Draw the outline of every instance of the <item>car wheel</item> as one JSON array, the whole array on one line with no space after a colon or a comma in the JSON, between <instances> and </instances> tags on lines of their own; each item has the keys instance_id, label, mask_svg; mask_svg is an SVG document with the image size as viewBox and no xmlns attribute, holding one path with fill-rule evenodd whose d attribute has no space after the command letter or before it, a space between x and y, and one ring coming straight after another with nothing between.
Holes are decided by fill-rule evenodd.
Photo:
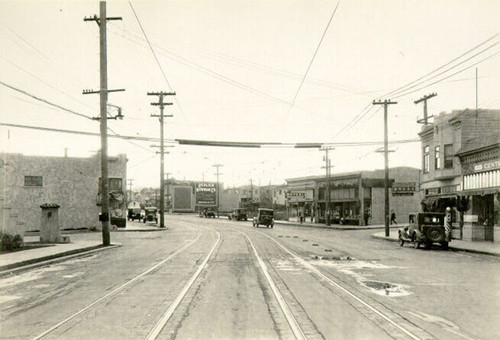
<instances>
[{"instance_id":1,"label":"car wheel","mask_svg":"<svg viewBox=\"0 0 500 340\"><path fill-rule=\"evenodd\" d=\"M432 242L426 241L424 244L426 250L427 250L431 249L432 245Z\"/></svg>"},{"instance_id":2,"label":"car wheel","mask_svg":"<svg viewBox=\"0 0 500 340\"><path fill-rule=\"evenodd\" d=\"M445 235L444 236L444 231L442 228L434 226L430 227L429 227L426 233L427 238L432 242L438 242L439 240L443 240Z\"/></svg>"},{"instance_id":3,"label":"car wheel","mask_svg":"<svg viewBox=\"0 0 500 340\"><path fill-rule=\"evenodd\" d=\"M440 243L442 247L444 250L448 250L449 249L449 245L447 241L444 241Z\"/></svg>"}]
</instances>

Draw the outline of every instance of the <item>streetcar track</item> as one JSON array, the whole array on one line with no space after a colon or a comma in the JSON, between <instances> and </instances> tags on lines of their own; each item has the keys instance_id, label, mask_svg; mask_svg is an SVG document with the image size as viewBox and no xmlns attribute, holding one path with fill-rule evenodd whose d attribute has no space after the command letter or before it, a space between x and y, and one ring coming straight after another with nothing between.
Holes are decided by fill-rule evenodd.
<instances>
[{"instance_id":1,"label":"streetcar track","mask_svg":"<svg viewBox=\"0 0 500 340\"><path fill-rule=\"evenodd\" d=\"M265 277L273 293L276 298L285 317L286 318L291 329L297 340L298 339L307 339L304 332L297 321L292 312L290 307L279 290L276 284L269 274L267 267L257 251L250 238L245 234L239 231L237 231L241 234L247 239L251 247Z\"/></svg>"},{"instance_id":2,"label":"streetcar track","mask_svg":"<svg viewBox=\"0 0 500 340\"><path fill-rule=\"evenodd\" d=\"M210 258L219 244L220 244L221 238L220 233L214 230L217 234L217 240L212 248L198 269L169 306L163 315L146 337L145 339L148 340L156 339L181 302L184 297L207 264Z\"/></svg>"},{"instance_id":3,"label":"streetcar track","mask_svg":"<svg viewBox=\"0 0 500 340\"><path fill-rule=\"evenodd\" d=\"M358 296L331 279L304 259L294 253L273 238L261 232L258 232L272 241L291 256L306 269L312 272L329 285L339 290L353 299L362 306L378 317L389 323L393 327L408 337L415 340L429 339L429 334L415 326L414 326L422 335L420 336L400 325L390 317L386 315L375 307Z\"/></svg>"},{"instance_id":4,"label":"streetcar track","mask_svg":"<svg viewBox=\"0 0 500 340\"><path fill-rule=\"evenodd\" d=\"M88 311L92 308L97 306L124 290L144 277L154 271L191 246L199 240L201 236L201 233L198 233L197 237L193 239L161 261L157 263L151 267L135 277L131 279L95 301L66 318L42 333L32 339L35 340L41 339L53 332L77 317L82 315Z\"/></svg>"}]
</instances>

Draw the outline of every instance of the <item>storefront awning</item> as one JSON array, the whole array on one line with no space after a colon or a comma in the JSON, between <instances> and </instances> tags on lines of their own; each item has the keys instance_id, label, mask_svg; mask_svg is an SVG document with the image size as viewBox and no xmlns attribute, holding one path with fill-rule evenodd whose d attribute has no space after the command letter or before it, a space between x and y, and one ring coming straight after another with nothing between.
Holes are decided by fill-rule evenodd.
<instances>
[{"instance_id":1,"label":"storefront awning","mask_svg":"<svg viewBox=\"0 0 500 340\"><path fill-rule=\"evenodd\" d=\"M497 187L493 188L485 188L481 189L465 190L458 193L461 195L480 195L495 194L500 193L500 187Z\"/></svg>"}]
</instances>

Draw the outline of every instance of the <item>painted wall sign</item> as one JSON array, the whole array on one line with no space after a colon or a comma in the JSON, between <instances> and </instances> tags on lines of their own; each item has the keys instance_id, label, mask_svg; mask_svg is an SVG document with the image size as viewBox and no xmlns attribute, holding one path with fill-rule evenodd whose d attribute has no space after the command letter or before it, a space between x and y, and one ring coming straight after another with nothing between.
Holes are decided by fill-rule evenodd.
<instances>
[{"instance_id":1,"label":"painted wall sign","mask_svg":"<svg viewBox=\"0 0 500 340\"><path fill-rule=\"evenodd\" d=\"M496 161L491 161L479 163L474 165L474 171L476 172L493 170L494 169L500 169L500 160L494 160Z\"/></svg>"},{"instance_id":2,"label":"painted wall sign","mask_svg":"<svg viewBox=\"0 0 500 340\"><path fill-rule=\"evenodd\" d=\"M195 191L196 199L196 204L199 205L216 205L217 201L216 202L217 196L216 183L196 183Z\"/></svg>"}]
</instances>

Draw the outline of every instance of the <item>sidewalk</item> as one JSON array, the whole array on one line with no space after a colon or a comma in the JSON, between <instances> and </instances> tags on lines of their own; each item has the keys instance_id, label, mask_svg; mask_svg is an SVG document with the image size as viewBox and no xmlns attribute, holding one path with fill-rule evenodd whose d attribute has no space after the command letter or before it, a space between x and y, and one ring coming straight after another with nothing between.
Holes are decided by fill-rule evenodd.
<instances>
[{"instance_id":1,"label":"sidewalk","mask_svg":"<svg viewBox=\"0 0 500 340\"><path fill-rule=\"evenodd\" d=\"M402 225L391 226L390 229L389 237L385 237L385 225L381 224L381 225L356 226L350 225L333 225L327 226L324 224L305 222L301 223L296 221L280 221L276 220L275 224L291 225L296 226L300 226L341 230L357 230L380 229L381 231L373 234L372 237L376 239L381 239L389 241L398 242L398 230ZM500 256L500 243L496 243L488 241L466 241L453 239L449 245L449 249L496 256Z\"/></svg>"},{"instance_id":2,"label":"sidewalk","mask_svg":"<svg viewBox=\"0 0 500 340\"><path fill-rule=\"evenodd\" d=\"M496 256L500 256L500 244L489 241L466 241L453 239L449 244L449 249L453 250L457 250L469 252ZM372 235L373 238L377 239L381 239L389 241L398 242L398 235L397 230L391 230L388 237L385 236L385 231L379 232ZM412 245L412 243L407 243Z\"/></svg>"},{"instance_id":3,"label":"sidewalk","mask_svg":"<svg viewBox=\"0 0 500 340\"><path fill-rule=\"evenodd\" d=\"M70 236L71 243L63 244L50 244L46 246L33 249L2 254L0 256L0 277L17 271L58 261L63 257L74 256L85 252L89 253L111 249L122 245L113 243L110 247L102 247L102 243L99 232L74 232L63 230L61 234ZM292 221L275 221L276 225L285 225L303 227L325 228L337 230L380 230L371 235L375 239L380 239L394 242L398 242L397 235L397 231L400 226L392 226L390 230L390 237L385 237L384 225L355 226L351 225L338 225L334 224L327 226L324 224L305 222L301 223ZM500 244L486 241L480 241L476 242L457 240L452 240L449 246L450 249L497 256L500 256ZM111 232L140 232L163 231L168 230L168 228L161 229L153 225L136 225L120 228ZM40 240L38 233L28 233L23 240L27 243L36 243ZM89 240L89 235L95 235L94 240Z\"/></svg>"},{"instance_id":4,"label":"sidewalk","mask_svg":"<svg viewBox=\"0 0 500 340\"><path fill-rule=\"evenodd\" d=\"M0 255L0 276L6 275L12 273L17 269L23 269L54 262L63 257L74 256L86 252L90 253L114 248L122 245L114 243L109 247L103 247L100 237L101 233L97 232L62 230L61 233L70 237L70 243L52 244L43 245L43 246L31 249L6 253ZM110 232L139 232L162 231L167 230L167 228L161 229L156 226L146 224L142 225L127 226L126 228L119 228ZM24 238L24 242L31 246L42 244L37 244L40 238L38 232L27 232ZM94 239L96 240L89 240L89 236Z\"/></svg>"}]
</instances>

